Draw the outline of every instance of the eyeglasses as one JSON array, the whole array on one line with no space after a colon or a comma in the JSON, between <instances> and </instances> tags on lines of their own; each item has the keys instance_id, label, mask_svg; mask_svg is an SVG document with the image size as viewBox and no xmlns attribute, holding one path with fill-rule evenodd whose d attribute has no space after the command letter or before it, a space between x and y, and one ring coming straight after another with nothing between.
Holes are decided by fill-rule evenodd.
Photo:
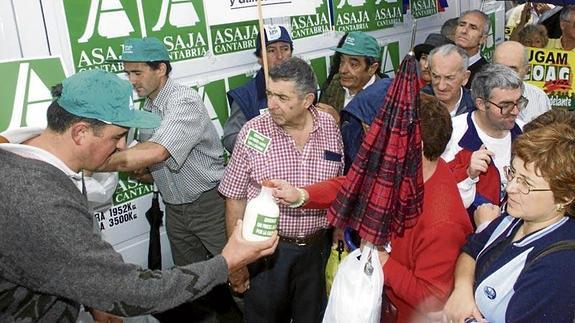
<instances>
[{"instance_id":1,"label":"eyeglasses","mask_svg":"<svg viewBox=\"0 0 575 323\"><path fill-rule=\"evenodd\" d=\"M505 102L497 104L487 99L482 99L489 103L494 105L500 109L502 115L507 115L511 113L515 106L517 106L518 110L521 111L526 108L529 102L529 100L522 96L515 102Z\"/></svg>"},{"instance_id":2,"label":"eyeglasses","mask_svg":"<svg viewBox=\"0 0 575 323\"><path fill-rule=\"evenodd\" d=\"M523 177L516 177L515 174L515 170L512 168L508 166L504 166L504 168L505 176L508 182L507 185L509 186L515 179L519 192L526 195L532 192L551 191L550 187L545 189L541 188L533 188L527 183Z\"/></svg>"}]
</instances>

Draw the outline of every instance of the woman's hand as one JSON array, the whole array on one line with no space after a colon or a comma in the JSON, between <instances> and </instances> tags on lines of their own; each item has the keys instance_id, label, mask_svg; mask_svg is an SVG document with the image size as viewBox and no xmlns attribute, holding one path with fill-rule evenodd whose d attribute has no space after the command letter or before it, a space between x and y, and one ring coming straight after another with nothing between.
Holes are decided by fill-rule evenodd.
<instances>
[{"instance_id":1,"label":"woman's hand","mask_svg":"<svg viewBox=\"0 0 575 323\"><path fill-rule=\"evenodd\" d=\"M501 215L501 211L499 207L490 203L486 203L479 206L475 211L473 215L475 224L479 228L483 224L492 221Z\"/></svg>"},{"instance_id":2,"label":"woman's hand","mask_svg":"<svg viewBox=\"0 0 575 323\"><path fill-rule=\"evenodd\" d=\"M276 198L278 202L282 204L287 205L294 203L300 199L300 193L295 186L291 185L288 181L276 179L274 180L270 180L273 184L275 188L272 194Z\"/></svg>"},{"instance_id":3,"label":"woman's hand","mask_svg":"<svg viewBox=\"0 0 575 323\"><path fill-rule=\"evenodd\" d=\"M475 302L472 288L465 288L461 287L459 288L455 288L451 294L444 307L443 312L442 322L447 323L464 322L466 318L474 317L477 322L485 322Z\"/></svg>"}]
</instances>

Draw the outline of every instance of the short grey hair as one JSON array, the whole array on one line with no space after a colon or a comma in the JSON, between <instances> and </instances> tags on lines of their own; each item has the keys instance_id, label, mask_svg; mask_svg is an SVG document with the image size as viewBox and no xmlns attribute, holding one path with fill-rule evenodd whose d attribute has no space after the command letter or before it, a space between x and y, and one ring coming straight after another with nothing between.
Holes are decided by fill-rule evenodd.
<instances>
[{"instance_id":1,"label":"short grey hair","mask_svg":"<svg viewBox=\"0 0 575 323\"><path fill-rule=\"evenodd\" d=\"M560 20L565 21L569 21L571 13L574 12L575 12L575 5L568 5L564 7L563 7L560 13Z\"/></svg>"},{"instance_id":2,"label":"short grey hair","mask_svg":"<svg viewBox=\"0 0 575 323\"><path fill-rule=\"evenodd\" d=\"M490 20L488 15L481 11L476 9L472 10L469 10L464 12L459 16L462 17L463 17L469 14L475 13L476 14L483 18L484 26L483 34L486 35L488 35L490 27Z\"/></svg>"},{"instance_id":3,"label":"short grey hair","mask_svg":"<svg viewBox=\"0 0 575 323\"><path fill-rule=\"evenodd\" d=\"M270 69L269 74L270 79L274 81L289 81L294 82L297 91L300 98L303 97L309 93L316 94L317 88L317 83L315 75L310 65L302 59L296 57L292 57L276 65Z\"/></svg>"},{"instance_id":4,"label":"short grey hair","mask_svg":"<svg viewBox=\"0 0 575 323\"><path fill-rule=\"evenodd\" d=\"M473 99L475 100L479 98L488 100L491 96L492 90L496 88L512 90L515 89L520 89L523 94L524 83L515 71L505 65L499 64L490 64L485 66L475 75L471 85L471 91Z\"/></svg>"},{"instance_id":5,"label":"short grey hair","mask_svg":"<svg viewBox=\"0 0 575 323\"><path fill-rule=\"evenodd\" d=\"M446 44L439 47L434 48L428 55L428 62L430 69L433 65L433 59L434 55L438 54L441 56L446 56L450 54L455 52L461 57L462 61L460 68L461 72L467 70L469 63L469 57L465 50L460 47L453 44Z\"/></svg>"}]
</instances>

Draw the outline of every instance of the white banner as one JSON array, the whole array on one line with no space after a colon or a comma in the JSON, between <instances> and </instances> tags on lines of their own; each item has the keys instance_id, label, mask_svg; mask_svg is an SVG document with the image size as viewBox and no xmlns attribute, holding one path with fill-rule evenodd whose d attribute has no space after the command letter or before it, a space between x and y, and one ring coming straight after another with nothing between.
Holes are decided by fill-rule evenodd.
<instances>
[{"instance_id":1,"label":"white banner","mask_svg":"<svg viewBox=\"0 0 575 323\"><path fill-rule=\"evenodd\" d=\"M258 19L257 4L257 0L211 0L203 2L206 12L206 18L209 25L217 25ZM299 15L314 15L316 7L322 1L302 0L261 0L263 16L265 18L283 17Z\"/></svg>"}]
</instances>

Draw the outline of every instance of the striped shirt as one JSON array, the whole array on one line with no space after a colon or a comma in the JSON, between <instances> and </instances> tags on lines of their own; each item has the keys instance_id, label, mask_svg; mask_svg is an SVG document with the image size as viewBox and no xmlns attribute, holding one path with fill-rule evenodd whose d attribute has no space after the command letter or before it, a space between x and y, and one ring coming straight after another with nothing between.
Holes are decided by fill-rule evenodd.
<instances>
[{"instance_id":1,"label":"striped shirt","mask_svg":"<svg viewBox=\"0 0 575 323\"><path fill-rule=\"evenodd\" d=\"M551 103L549 98L545 92L541 89L531 84L524 82L525 87L524 91L523 96L529 100L527 107L519 113L518 119L526 123L532 120L551 109Z\"/></svg>"},{"instance_id":2,"label":"striped shirt","mask_svg":"<svg viewBox=\"0 0 575 323\"><path fill-rule=\"evenodd\" d=\"M194 202L202 192L215 188L222 176L224 167L223 149L217 133L199 94L191 88L174 82L169 78L154 100L146 99L144 109L162 117L161 125L155 129L149 141L160 144L170 153L170 157L165 161L149 167L154 180L162 195L164 201L171 204L182 204Z\"/></svg>"},{"instance_id":3,"label":"striped shirt","mask_svg":"<svg viewBox=\"0 0 575 323\"><path fill-rule=\"evenodd\" d=\"M314 108L310 108L314 122L308 141L302 151L297 150L293 138L274 122L269 113L265 113L247 122L239 133L232 157L219 187L219 191L228 198L237 199L252 199L260 192L262 181L268 179L283 179L298 187L304 186L342 174L343 166L343 145L339 129L333 120L328 114L318 111ZM280 204L280 211L279 232L281 236L294 237L307 236L328 225L325 216L327 211L315 209L293 209ZM269 138L270 142L266 150L262 153L250 147L246 143L247 136L252 129Z\"/></svg>"}]
</instances>

